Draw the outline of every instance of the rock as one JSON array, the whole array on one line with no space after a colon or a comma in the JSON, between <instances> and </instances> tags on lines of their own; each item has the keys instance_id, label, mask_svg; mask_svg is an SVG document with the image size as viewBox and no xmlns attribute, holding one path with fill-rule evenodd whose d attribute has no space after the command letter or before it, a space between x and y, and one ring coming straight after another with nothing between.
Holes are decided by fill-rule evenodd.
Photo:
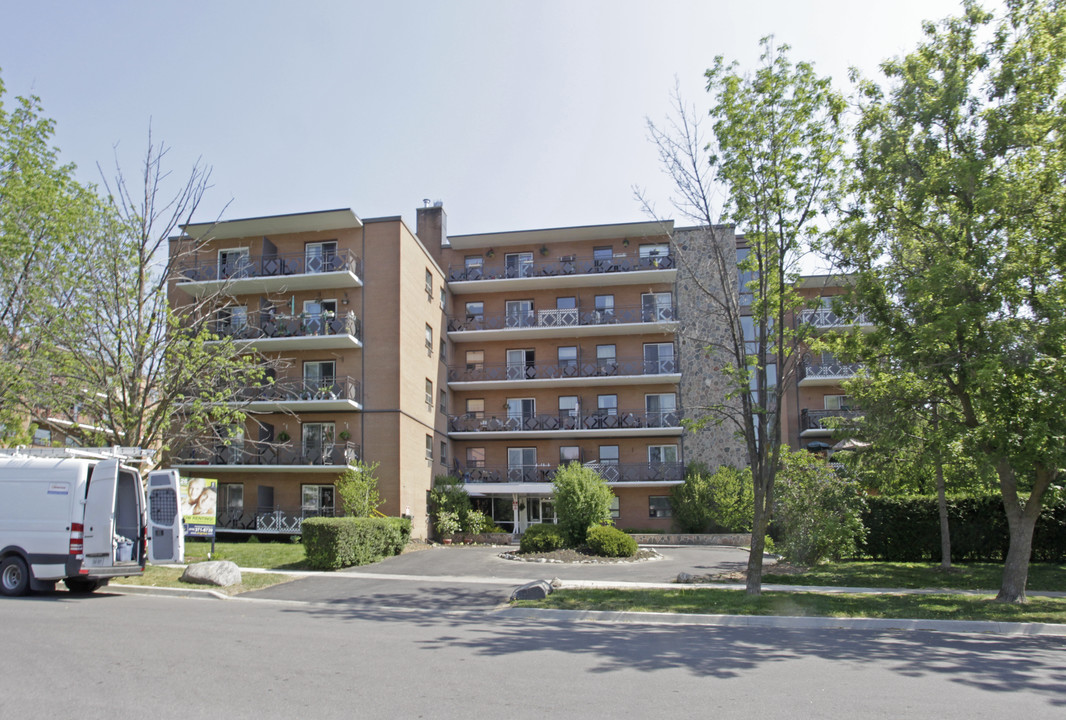
<instances>
[{"instance_id":1,"label":"rock","mask_svg":"<svg viewBox=\"0 0 1066 720\"><path fill-rule=\"evenodd\" d=\"M545 580L537 580L518 587L512 593L510 597L510 601L519 600L538 600L546 598L553 590L551 584Z\"/></svg>"},{"instance_id":2,"label":"rock","mask_svg":"<svg viewBox=\"0 0 1066 720\"><path fill-rule=\"evenodd\" d=\"M677 575L676 582L679 583L691 583L694 581L694 577L690 574L686 572L681 572Z\"/></svg>"},{"instance_id":3,"label":"rock","mask_svg":"<svg viewBox=\"0 0 1066 720\"><path fill-rule=\"evenodd\" d=\"M241 574L237 565L230 561L208 561L189 565L184 572L180 579L184 582L225 587L241 583Z\"/></svg>"},{"instance_id":4,"label":"rock","mask_svg":"<svg viewBox=\"0 0 1066 720\"><path fill-rule=\"evenodd\" d=\"M555 577L550 581L550 585L554 591L554 589L559 589L563 584L560 578Z\"/></svg>"}]
</instances>

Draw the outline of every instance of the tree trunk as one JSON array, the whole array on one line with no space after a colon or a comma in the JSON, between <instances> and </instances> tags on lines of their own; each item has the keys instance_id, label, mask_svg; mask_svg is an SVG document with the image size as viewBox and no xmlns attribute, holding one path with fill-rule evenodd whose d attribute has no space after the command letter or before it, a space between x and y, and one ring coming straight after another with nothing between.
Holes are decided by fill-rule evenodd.
<instances>
[{"instance_id":1,"label":"tree trunk","mask_svg":"<svg viewBox=\"0 0 1066 720\"><path fill-rule=\"evenodd\" d=\"M1026 598L1026 588L1033 533L1037 516L1030 517L1028 513L1021 512L1021 508L1017 508L1017 513L1007 512L1010 532L1009 550L1006 557L1000 591L995 599L1000 602L1024 602Z\"/></svg>"},{"instance_id":2,"label":"tree trunk","mask_svg":"<svg viewBox=\"0 0 1066 720\"><path fill-rule=\"evenodd\" d=\"M943 470L943 460L940 443L938 406L934 402L932 416L935 447L935 461L936 479L941 540L941 569L946 570L951 569L951 548L950 531L947 508L945 482Z\"/></svg>"},{"instance_id":3,"label":"tree trunk","mask_svg":"<svg viewBox=\"0 0 1066 720\"><path fill-rule=\"evenodd\" d=\"M763 568L763 557L765 546L765 539L769 518L769 513L765 489L756 488L753 521L752 538L747 567L746 592L748 596L761 596L761 587Z\"/></svg>"}]
</instances>

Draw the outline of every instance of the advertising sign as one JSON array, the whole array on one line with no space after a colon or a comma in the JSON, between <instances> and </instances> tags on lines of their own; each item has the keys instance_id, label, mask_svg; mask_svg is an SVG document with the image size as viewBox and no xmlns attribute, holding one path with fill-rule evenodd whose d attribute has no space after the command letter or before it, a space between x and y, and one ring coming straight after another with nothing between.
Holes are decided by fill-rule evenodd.
<instances>
[{"instance_id":1,"label":"advertising sign","mask_svg":"<svg viewBox=\"0 0 1066 720\"><path fill-rule=\"evenodd\" d=\"M181 493L181 511L184 523L186 536L214 538L216 521L217 489L217 479L191 478L182 476L180 481Z\"/></svg>"}]
</instances>

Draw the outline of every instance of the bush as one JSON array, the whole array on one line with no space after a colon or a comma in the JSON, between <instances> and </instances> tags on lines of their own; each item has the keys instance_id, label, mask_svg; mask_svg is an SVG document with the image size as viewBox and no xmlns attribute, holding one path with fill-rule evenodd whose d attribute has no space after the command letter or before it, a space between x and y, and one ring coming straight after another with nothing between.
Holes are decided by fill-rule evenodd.
<instances>
[{"instance_id":1,"label":"bush","mask_svg":"<svg viewBox=\"0 0 1066 720\"><path fill-rule=\"evenodd\" d=\"M712 475L705 464L693 463L686 468L685 479L682 484L674 487L670 496L672 515L679 530L688 533L721 532L747 532L751 530L754 512L753 489L750 469L738 470L729 466L720 466Z\"/></svg>"},{"instance_id":2,"label":"bush","mask_svg":"<svg viewBox=\"0 0 1066 720\"><path fill-rule=\"evenodd\" d=\"M856 482L838 475L821 457L805 451L791 452L782 447L781 464L776 483L774 518L777 532L780 536L777 548L788 560L804 564L811 564L854 555L864 536L861 514L864 507L864 499Z\"/></svg>"},{"instance_id":3,"label":"bush","mask_svg":"<svg viewBox=\"0 0 1066 720\"><path fill-rule=\"evenodd\" d=\"M471 510L466 517L466 522L461 525L462 532L475 535L485 532L493 525L491 521L483 512L476 510Z\"/></svg>"},{"instance_id":4,"label":"bush","mask_svg":"<svg viewBox=\"0 0 1066 720\"><path fill-rule=\"evenodd\" d=\"M595 526L588 529L587 536L587 543L590 549L594 554L605 557L632 557L637 553L638 547L636 541L626 533L616 528L609 526Z\"/></svg>"},{"instance_id":5,"label":"bush","mask_svg":"<svg viewBox=\"0 0 1066 720\"><path fill-rule=\"evenodd\" d=\"M558 471L553 481L554 506L559 525L569 546L577 546L585 543L589 526L611 524L610 511L613 495L605 480L596 472L577 463L570 463Z\"/></svg>"},{"instance_id":6,"label":"bush","mask_svg":"<svg viewBox=\"0 0 1066 720\"><path fill-rule=\"evenodd\" d=\"M451 513L459 525L448 533L443 533L438 529L438 534L452 534L464 530L471 533L469 515L473 511L469 496L461 479L447 474L435 477L433 486L429 493L429 512L434 528L438 527L441 515L445 513Z\"/></svg>"},{"instance_id":7,"label":"bush","mask_svg":"<svg viewBox=\"0 0 1066 720\"><path fill-rule=\"evenodd\" d=\"M437 514L434 526L434 528L440 538L456 534L460 531L461 527L457 514L450 511L442 511Z\"/></svg>"},{"instance_id":8,"label":"bush","mask_svg":"<svg viewBox=\"0 0 1066 720\"><path fill-rule=\"evenodd\" d=\"M308 562L314 569L329 570L345 567L368 564L400 553L407 544L411 533L411 521L407 518L359 518L349 517L337 518L317 517L304 520L301 527L302 540Z\"/></svg>"},{"instance_id":9,"label":"bush","mask_svg":"<svg viewBox=\"0 0 1066 720\"><path fill-rule=\"evenodd\" d=\"M862 521L867 530L862 549L865 554L877 560L905 562L940 562L941 556L938 506L936 496L880 496L868 498ZM1003 562L1009 543L1007 519L1000 496L994 494L948 495L948 511L953 561L968 562ZM1053 498L1043 510L1034 530L1031 560L1038 562L1066 562L1066 502Z\"/></svg>"},{"instance_id":10,"label":"bush","mask_svg":"<svg viewBox=\"0 0 1066 720\"><path fill-rule=\"evenodd\" d=\"M567 546L566 538L559 526L552 524L533 524L521 536L519 552L527 553L550 552Z\"/></svg>"},{"instance_id":11,"label":"bush","mask_svg":"<svg viewBox=\"0 0 1066 720\"><path fill-rule=\"evenodd\" d=\"M380 498L378 491L378 481L375 475L379 463L366 463L356 460L341 476L336 482L335 486L345 515L355 517L371 517L383 502Z\"/></svg>"}]
</instances>

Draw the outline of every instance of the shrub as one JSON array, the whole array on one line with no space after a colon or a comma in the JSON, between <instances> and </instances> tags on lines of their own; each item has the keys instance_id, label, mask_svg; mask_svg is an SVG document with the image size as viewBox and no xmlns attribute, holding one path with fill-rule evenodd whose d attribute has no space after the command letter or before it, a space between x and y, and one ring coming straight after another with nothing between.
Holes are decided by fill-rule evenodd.
<instances>
[{"instance_id":1,"label":"shrub","mask_svg":"<svg viewBox=\"0 0 1066 720\"><path fill-rule=\"evenodd\" d=\"M371 517L382 503L378 491L378 481L375 474L380 463L365 463L361 461L355 461L341 476L336 482L335 486L345 515L355 517Z\"/></svg>"},{"instance_id":2,"label":"shrub","mask_svg":"<svg viewBox=\"0 0 1066 720\"><path fill-rule=\"evenodd\" d=\"M601 525L589 528L587 534L587 543L590 549L594 554L605 557L632 557L637 553L638 547L636 541L626 533L614 527Z\"/></svg>"},{"instance_id":3,"label":"shrub","mask_svg":"<svg viewBox=\"0 0 1066 720\"><path fill-rule=\"evenodd\" d=\"M439 537L443 537L456 534L460 531L461 527L457 514L450 511L440 511L437 515L434 527Z\"/></svg>"},{"instance_id":4,"label":"shrub","mask_svg":"<svg viewBox=\"0 0 1066 720\"><path fill-rule=\"evenodd\" d=\"M468 517L472 510L470 499L461 479L447 474L435 477L433 486L429 493L429 515L436 529L441 513L453 513L459 525L452 533L458 532L469 527Z\"/></svg>"},{"instance_id":5,"label":"shrub","mask_svg":"<svg viewBox=\"0 0 1066 720\"><path fill-rule=\"evenodd\" d=\"M411 521L407 518L361 518L349 517L335 518L320 517L303 520L301 531L302 539L308 562L313 569L328 570L351 566L368 564L400 553L408 542L411 532Z\"/></svg>"},{"instance_id":6,"label":"shrub","mask_svg":"<svg viewBox=\"0 0 1066 720\"><path fill-rule=\"evenodd\" d=\"M559 526L552 524L533 524L523 534L520 541L520 553L550 552L567 546L566 537Z\"/></svg>"},{"instance_id":7,"label":"shrub","mask_svg":"<svg viewBox=\"0 0 1066 720\"><path fill-rule=\"evenodd\" d=\"M466 520L462 525L462 532L470 534L479 534L485 532L492 524L491 520L482 512L477 510L472 510L466 515Z\"/></svg>"},{"instance_id":8,"label":"shrub","mask_svg":"<svg viewBox=\"0 0 1066 720\"><path fill-rule=\"evenodd\" d=\"M738 470L729 466L721 466L712 474L703 463L692 463L687 468L683 484L674 487L670 496L671 509L675 524L682 532L691 533L716 532L746 532L751 530L754 512L753 489L750 469Z\"/></svg>"},{"instance_id":9,"label":"shrub","mask_svg":"<svg viewBox=\"0 0 1066 720\"><path fill-rule=\"evenodd\" d=\"M804 564L814 564L825 560L854 555L865 533L861 520L864 500L857 483L839 475L821 458L807 451L791 452L782 447L781 464L776 483L774 519L780 537L776 548L789 560Z\"/></svg>"},{"instance_id":10,"label":"shrub","mask_svg":"<svg viewBox=\"0 0 1066 720\"><path fill-rule=\"evenodd\" d=\"M610 511L613 495L605 480L596 472L577 463L570 463L558 471L553 481L554 506L559 525L569 545L574 546L584 544L589 526L611 524Z\"/></svg>"}]
</instances>

